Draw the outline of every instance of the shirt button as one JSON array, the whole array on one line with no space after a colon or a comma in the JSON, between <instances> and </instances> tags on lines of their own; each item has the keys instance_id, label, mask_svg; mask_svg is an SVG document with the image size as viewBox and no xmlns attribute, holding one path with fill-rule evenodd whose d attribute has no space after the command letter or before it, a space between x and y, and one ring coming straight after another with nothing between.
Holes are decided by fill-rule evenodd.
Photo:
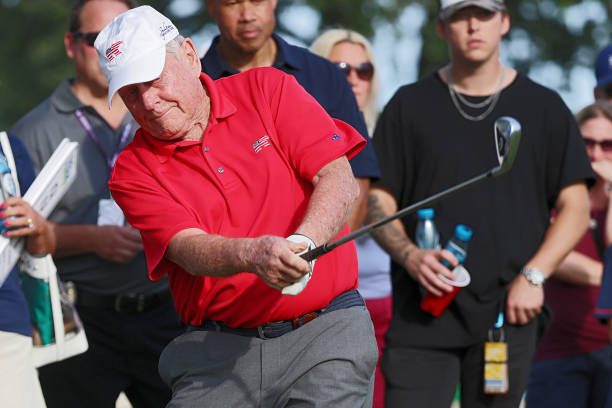
<instances>
[{"instance_id":1,"label":"shirt button","mask_svg":"<svg viewBox=\"0 0 612 408\"><path fill-rule=\"evenodd\" d=\"M218 168L218 173L223 173L224 171L225 170L221 167Z\"/></svg>"},{"instance_id":2,"label":"shirt button","mask_svg":"<svg viewBox=\"0 0 612 408\"><path fill-rule=\"evenodd\" d=\"M206 145L204 151L207 152L209 151L209 147L207 146Z\"/></svg>"}]
</instances>

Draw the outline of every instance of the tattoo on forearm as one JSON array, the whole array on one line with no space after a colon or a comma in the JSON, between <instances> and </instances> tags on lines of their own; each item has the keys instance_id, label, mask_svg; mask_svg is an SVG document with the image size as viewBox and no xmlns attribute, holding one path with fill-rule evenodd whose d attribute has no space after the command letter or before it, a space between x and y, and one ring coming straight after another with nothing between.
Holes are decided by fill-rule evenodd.
<instances>
[{"instance_id":1,"label":"tattoo on forearm","mask_svg":"<svg viewBox=\"0 0 612 408\"><path fill-rule=\"evenodd\" d=\"M406 267L406 263L410 254L418 247L415 245L411 245L404 247L404 249L401 258L401 263L399 264L405 267Z\"/></svg>"},{"instance_id":2,"label":"tattoo on forearm","mask_svg":"<svg viewBox=\"0 0 612 408\"><path fill-rule=\"evenodd\" d=\"M367 200L367 211L365 221L367 225L380 220L386 216L385 215L380 204L379 198L375 195L369 194Z\"/></svg>"}]
</instances>

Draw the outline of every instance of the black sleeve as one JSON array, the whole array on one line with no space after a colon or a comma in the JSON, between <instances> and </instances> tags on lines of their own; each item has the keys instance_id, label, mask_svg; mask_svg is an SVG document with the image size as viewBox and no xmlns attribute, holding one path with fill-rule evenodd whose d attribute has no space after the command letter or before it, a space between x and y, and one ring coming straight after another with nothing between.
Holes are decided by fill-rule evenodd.
<instances>
[{"instance_id":1,"label":"black sleeve","mask_svg":"<svg viewBox=\"0 0 612 408\"><path fill-rule=\"evenodd\" d=\"M559 193L564 187L576 182L585 181L589 187L594 184L596 177L592 169L579 129L573 116L559 96L555 94L555 99L546 111L545 125L548 137L550 160L547 169L547 196L551 207L555 203Z\"/></svg>"},{"instance_id":2,"label":"black sleeve","mask_svg":"<svg viewBox=\"0 0 612 408\"><path fill-rule=\"evenodd\" d=\"M402 90L400 88L385 107L378 120L372 140L377 157L381 174L380 184L384 187L389 189L398 203L402 203L402 197L406 194L405 189L412 185L412 181L406 179L408 173L405 169L413 167L413 162L412 149L408 145L410 136L408 127L402 122L402 118L407 116L402 114L402 109L406 109L401 102L406 98L402 96ZM415 172L408 172L412 175Z\"/></svg>"},{"instance_id":3,"label":"black sleeve","mask_svg":"<svg viewBox=\"0 0 612 408\"><path fill-rule=\"evenodd\" d=\"M21 193L22 197L35 179L35 173L32 161L24 143L19 139L9 134L9 140L15 163Z\"/></svg>"}]
</instances>

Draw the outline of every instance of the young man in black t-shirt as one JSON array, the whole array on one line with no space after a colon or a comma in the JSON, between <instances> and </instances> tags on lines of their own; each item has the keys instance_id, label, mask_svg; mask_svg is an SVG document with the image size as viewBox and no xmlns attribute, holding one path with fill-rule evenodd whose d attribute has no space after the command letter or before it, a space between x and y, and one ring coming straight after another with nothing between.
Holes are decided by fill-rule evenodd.
<instances>
[{"instance_id":1,"label":"young man in black t-shirt","mask_svg":"<svg viewBox=\"0 0 612 408\"><path fill-rule=\"evenodd\" d=\"M515 163L510 172L461 192L435 206L435 220L443 243L451 237L457 224L468 224L473 230L465 265L471 276L471 282L438 318L421 311L420 304L424 290L439 296L453 289L438 276L454 279L453 273L439 262L444 258L455 266L457 262L450 252L443 250L420 250L413 241L417 217L409 217L377 230L374 236L393 258L394 317L387 335L388 342L382 365L387 382L387 407L404 406L407 401L413 406L447 408L451 403L457 384L461 384L462 407L517 407L523 393L537 337L545 319L542 283L577 242L587 228L588 212L587 182L591 182L593 174L573 117L556 93L536 84L499 62L499 43L511 26L502 0L463 1L442 0L438 30L440 36L448 43L451 63L416 83L401 88L389 102L379 120L373 141L382 173L382 183L370 192L370 222L483 172L497 165L493 133L495 120L501 116L512 116L522 124L522 137ZM501 312L504 326L493 333L497 341L502 331L508 352L508 392L496 395L483 392L484 344ZM549 222L551 208L556 208L558 216L553 226Z\"/></svg>"}]
</instances>

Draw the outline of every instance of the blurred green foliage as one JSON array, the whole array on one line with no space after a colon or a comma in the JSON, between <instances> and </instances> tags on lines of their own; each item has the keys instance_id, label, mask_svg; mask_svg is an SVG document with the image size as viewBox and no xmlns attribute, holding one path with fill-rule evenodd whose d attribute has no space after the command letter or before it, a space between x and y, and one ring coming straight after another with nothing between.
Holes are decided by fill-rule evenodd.
<instances>
[{"instance_id":1,"label":"blurred green foliage","mask_svg":"<svg viewBox=\"0 0 612 408\"><path fill-rule=\"evenodd\" d=\"M4 34L0 46L1 61L0 70L0 129L7 129L21 116L48 96L62 79L72 75L73 69L71 61L65 56L63 37L67 29L69 10L73 1L67 0L0 0L0 25ZM607 16L591 17L578 29L570 29L564 22L564 16L573 7L579 5L587 9L597 3L601 4L609 16L612 8L611 2L603 0L514 0L506 1L512 21L512 31L507 38L524 37L529 40L529 57L510 58L511 65L526 74L533 65L546 61L556 62L566 73L575 65L590 66L598 50L611 40L612 24ZM422 75L445 63L448 59L446 44L437 37L435 25L439 0L279 0L278 13L294 5L308 5L319 11L321 16L320 30L338 25L356 30L371 38L378 23L390 23L399 37L398 19L404 7L416 3L421 4L426 13L426 23L420 28L424 46L419 63L419 71ZM192 0L201 3L199 9L188 16L176 16L171 12L179 7L169 7L172 0L140 1L141 4L149 4L171 17L184 35L194 34L207 24L212 24L202 0ZM291 32L290 27L286 27L279 21L279 32ZM314 38L301 38L308 45ZM390 38L390 47L395 39Z\"/></svg>"}]
</instances>

